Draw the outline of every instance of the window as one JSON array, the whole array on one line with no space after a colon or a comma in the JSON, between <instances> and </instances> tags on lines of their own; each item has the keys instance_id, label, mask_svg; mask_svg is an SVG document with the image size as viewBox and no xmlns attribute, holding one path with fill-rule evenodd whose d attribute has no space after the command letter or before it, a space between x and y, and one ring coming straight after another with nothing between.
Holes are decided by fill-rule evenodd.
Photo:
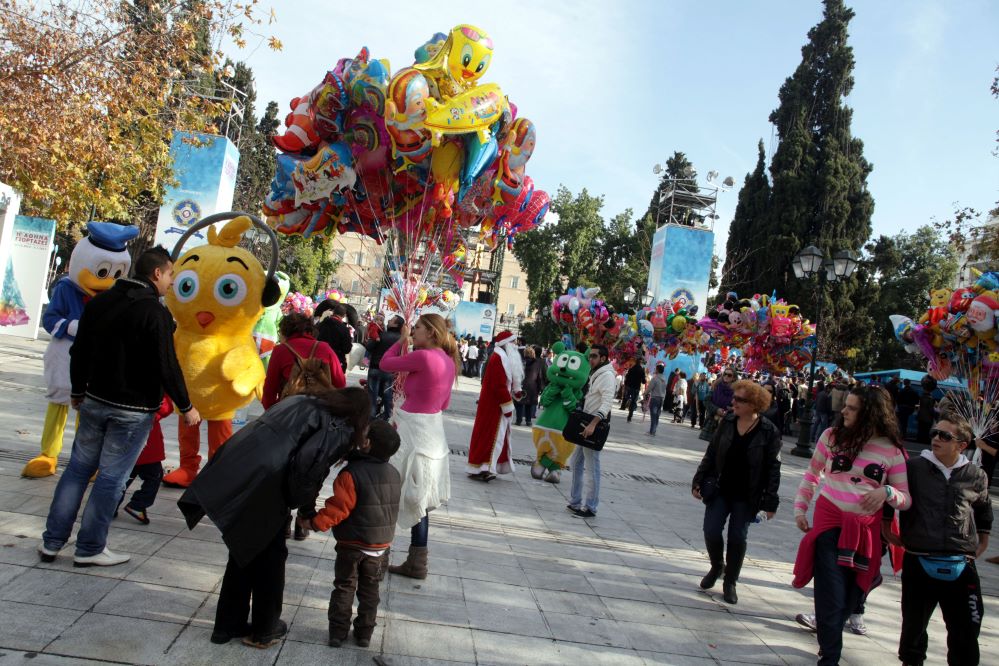
<instances>
[{"instance_id":1,"label":"window","mask_svg":"<svg viewBox=\"0 0 999 666\"><path fill-rule=\"evenodd\" d=\"M339 249L333 251L333 257L336 262L342 262L345 256L345 252L343 249Z\"/></svg>"},{"instance_id":2,"label":"window","mask_svg":"<svg viewBox=\"0 0 999 666\"><path fill-rule=\"evenodd\" d=\"M384 257L382 256L376 256L374 260L374 266L377 268L381 268L383 265L384 261Z\"/></svg>"},{"instance_id":3,"label":"window","mask_svg":"<svg viewBox=\"0 0 999 666\"><path fill-rule=\"evenodd\" d=\"M361 250L356 253L356 259L355 263L360 266L364 266L364 254Z\"/></svg>"},{"instance_id":4,"label":"window","mask_svg":"<svg viewBox=\"0 0 999 666\"><path fill-rule=\"evenodd\" d=\"M511 303L512 304L508 304L506 315L509 317L511 317L515 316L515 305Z\"/></svg>"},{"instance_id":5,"label":"window","mask_svg":"<svg viewBox=\"0 0 999 666\"><path fill-rule=\"evenodd\" d=\"M358 280L353 280L351 284L351 293L356 293L360 292L361 287L360 286L360 281Z\"/></svg>"},{"instance_id":6,"label":"window","mask_svg":"<svg viewBox=\"0 0 999 666\"><path fill-rule=\"evenodd\" d=\"M512 276L510 279L510 287L514 289L519 288L519 276Z\"/></svg>"},{"instance_id":7,"label":"window","mask_svg":"<svg viewBox=\"0 0 999 666\"><path fill-rule=\"evenodd\" d=\"M380 289L379 285L377 284L372 284L371 286L371 290L370 295L376 297L379 295Z\"/></svg>"}]
</instances>

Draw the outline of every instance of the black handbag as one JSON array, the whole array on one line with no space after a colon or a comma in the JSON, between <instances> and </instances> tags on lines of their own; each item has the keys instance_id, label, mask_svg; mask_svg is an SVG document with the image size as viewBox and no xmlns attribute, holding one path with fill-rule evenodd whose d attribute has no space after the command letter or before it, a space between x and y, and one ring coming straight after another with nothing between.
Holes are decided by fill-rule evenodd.
<instances>
[{"instance_id":1,"label":"black handbag","mask_svg":"<svg viewBox=\"0 0 999 666\"><path fill-rule=\"evenodd\" d=\"M712 474L708 474L702 480L699 490L703 504L708 504L718 495L719 491L718 478Z\"/></svg>"},{"instance_id":2,"label":"black handbag","mask_svg":"<svg viewBox=\"0 0 999 666\"><path fill-rule=\"evenodd\" d=\"M568 420L562 432L563 438L572 443L596 451L601 451L605 445L609 432L609 418L601 419L597 424L592 435L588 438L582 437L582 431L587 428L595 417L581 409L575 409L569 416Z\"/></svg>"}]
</instances>

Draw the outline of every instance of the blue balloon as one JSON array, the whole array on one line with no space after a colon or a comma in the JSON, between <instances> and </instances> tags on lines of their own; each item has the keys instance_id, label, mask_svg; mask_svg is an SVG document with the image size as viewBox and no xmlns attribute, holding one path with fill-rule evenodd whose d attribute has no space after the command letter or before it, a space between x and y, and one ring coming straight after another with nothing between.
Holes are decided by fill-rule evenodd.
<instances>
[{"instance_id":1,"label":"blue balloon","mask_svg":"<svg viewBox=\"0 0 999 666\"><path fill-rule=\"evenodd\" d=\"M483 142L475 132L464 136L465 158L460 176L460 187L457 200L461 201L468 190L479 176L494 162L498 154L498 143L496 137L490 134L488 139Z\"/></svg>"}]
</instances>

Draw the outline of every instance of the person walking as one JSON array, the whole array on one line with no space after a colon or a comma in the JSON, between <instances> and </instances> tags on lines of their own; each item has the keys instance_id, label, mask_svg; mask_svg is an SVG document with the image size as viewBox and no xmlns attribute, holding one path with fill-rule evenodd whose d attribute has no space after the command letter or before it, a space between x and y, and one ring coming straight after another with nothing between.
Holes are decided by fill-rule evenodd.
<instances>
[{"instance_id":1,"label":"person walking","mask_svg":"<svg viewBox=\"0 0 999 666\"><path fill-rule=\"evenodd\" d=\"M372 418L380 418L388 421L392 418L394 382L395 378L393 374L381 369L380 364L385 352L400 339L404 319L400 316L395 314L388 322L386 330L382 332L379 339L373 342L369 341L366 345L369 355L369 368L367 378L367 388L371 402L372 410Z\"/></svg>"},{"instance_id":2,"label":"person walking","mask_svg":"<svg viewBox=\"0 0 999 666\"><path fill-rule=\"evenodd\" d=\"M402 326L400 339L385 352L380 364L381 369L391 372L407 372L404 387L405 402L394 413L391 423L396 427L402 443L393 461L403 480L401 500L397 523L400 528L410 528L411 538L408 556L402 565L388 567L391 573L419 579L426 579L428 568L428 547L429 513L447 501L450 495L449 450L445 435L442 413L450 404L452 386L456 383L460 365L457 342L449 332L444 318L436 314L420 315L411 333L408 325ZM414 349L405 354L411 341Z\"/></svg>"},{"instance_id":3,"label":"person walking","mask_svg":"<svg viewBox=\"0 0 999 666\"><path fill-rule=\"evenodd\" d=\"M240 637L246 645L263 649L274 645L287 633L287 623L281 619L287 555L285 532L290 507L297 509L302 532L307 520L315 516L318 495L331 467L364 444L371 412L366 391L358 386L341 389L328 389L322 394L288 396L241 429L223 444L177 502L191 530L207 515L221 532L229 554L219 594L211 643L223 644Z\"/></svg>"},{"instance_id":4,"label":"person walking","mask_svg":"<svg viewBox=\"0 0 999 666\"><path fill-rule=\"evenodd\" d=\"M820 436L798 489L794 506L796 524L804 534L798 550L794 570L794 587L802 588L814 577L814 606L820 666L838 665L842 649L843 628L861 598L874 587L881 568L870 565L881 558L881 507L886 503L895 510L904 511L911 506L904 453L890 397L886 391L878 387L853 389L846 399L841 424L825 430ZM810 504L824 478L811 525L806 517Z\"/></svg>"},{"instance_id":5,"label":"person walking","mask_svg":"<svg viewBox=\"0 0 999 666\"><path fill-rule=\"evenodd\" d=\"M723 573L723 599L731 605L738 602L736 587L746 553L749 526L760 510L766 512L767 520L772 519L778 509L781 461L780 457L781 439L778 427L760 414L769 407L771 396L759 385L746 379L733 384L732 412L724 417L713 437L692 480L692 495L706 504L702 531L712 567L700 582L701 589L711 589ZM727 553L722 533L727 520L728 524L728 538Z\"/></svg>"},{"instance_id":6,"label":"person walking","mask_svg":"<svg viewBox=\"0 0 999 666\"><path fill-rule=\"evenodd\" d=\"M650 416L650 429L648 434L654 436L656 433L664 399L666 395L667 387L665 376L665 366L659 362L656 366L654 375L647 385L645 395L643 399L648 401Z\"/></svg>"},{"instance_id":7,"label":"person walking","mask_svg":"<svg viewBox=\"0 0 999 666\"><path fill-rule=\"evenodd\" d=\"M829 426L833 416L831 409L831 395L830 390L826 385L824 381L820 380L817 385L813 415L813 421L811 433L811 439L816 442L821 435Z\"/></svg>"},{"instance_id":8,"label":"person walking","mask_svg":"<svg viewBox=\"0 0 999 666\"><path fill-rule=\"evenodd\" d=\"M708 375L704 373L699 373L699 381L696 388L697 414L697 419L701 429L705 428L706 422L707 408L712 387L710 379Z\"/></svg>"},{"instance_id":9,"label":"person walking","mask_svg":"<svg viewBox=\"0 0 999 666\"><path fill-rule=\"evenodd\" d=\"M987 550L993 515L985 472L973 464L962 454L974 437L971 426L963 417L949 413L942 416L931 431L931 448L907 462L907 471L912 507L900 515L900 540L905 549L902 565L901 594L902 624L898 656L905 665L922 666L926 658L928 621L939 604L947 630L947 661L949 665L978 666L980 659L978 639L984 614L981 585L975 562Z\"/></svg>"},{"instance_id":10,"label":"person walking","mask_svg":"<svg viewBox=\"0 0 999 666\"><path fill-rule=\"evenodd\" d=\"M109 525L124 490L126 480L146 442L166 390L187 425L194 427L202 420L190 400L175 353L173 341L174 321L159 299L166 294L173 282L173 264L166 250L158 246L144 252L136 262L134 278L121 278L108 290L94 297L85 307L70 354L71 404L80 414L69 463L56 485L38 552L42 561L51 562L67 543L91 477L95 477L77 536L74 566L113 566L129 561L130 555L113 553L107 547Z\"/></svg>"},{"instance_id":11,"label":"person walking","mask_svg":"<svg viewBox=\"0 0 999 666\"><path fill-rule=\"evenodd\" d=\"M468 377L477 377L478 373L478 361L480 349L477 343L473 342L469 342L466 352L465 361L465 375Z\"/></svg>"},{"instance_id":12,"label":"person walking","mask_svg":"<svg viewBox=\"0 0 999 666\"><path fill-rule=\"evenodd\" d=\"M592 436L597 424L602 420L609 420L614 400L614 372L609 360L609 353L607 347L602 345L593 345L588 352L588 359L591 369L587 392L584 398L583 411L593 416L590 424L581 432L584 439ZM600 476L600 452L585 447L577 446L570 459L569 464L573 472L570 499L567 509L577 517L592 518L596 516L599 500ZM589 476L589 486L584 504L583 498L584 484L584 472Z\"/></svg>"},{"instance_id":13,"label":"person walking","mask_svg":"<svg viewBox=\"0 0 999 666\"><path fill-rule=\"evenodd\" d=\"M636 362L627 372L624 378L624 392L622 405L622 409L628 409L628 414L627 421L631 422L635 410L637 406L638 397L642 387L646 385L647 380L643 359L639 358Z\"/></svg>"},{"instance_id":14,"label":"person walking","mask_svg":"<svg viewBox=\"0 0 999 666\"><path fill-rule=\"evenodd\" d=\"M904 440L907 436L909 423L911 417L916 410L919 404L919 397L916 391L912 388L910 379L905 379L902 383L902 387L898 394L896 409L898 417L900 434Z\"/></svg>"},{"instance_id":15,"label":"person walking","mask_svg":"<svg viewBox=\"0 0 999 666\"><path fill-rule=\"evenodd\" d=\"M682 423L686 405L688 384L685 371L681 371L678 376L673 388L673 412L674 418L673 423Z\"/></svg>"}]
</instances>

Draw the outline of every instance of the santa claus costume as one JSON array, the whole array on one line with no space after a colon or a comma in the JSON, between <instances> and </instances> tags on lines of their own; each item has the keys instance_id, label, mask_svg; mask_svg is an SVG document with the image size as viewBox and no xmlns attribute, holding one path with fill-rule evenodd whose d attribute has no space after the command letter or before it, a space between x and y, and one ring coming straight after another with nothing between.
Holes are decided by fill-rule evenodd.
<instances>
[{"instance_id":1,"label":"santa claus costume","mask_svg":"<svg viewBox=\"0 0 999 666\"><path fill-rule=\"evenodd\" d=\"M467 471L470 477L478 480L489 481L495 478L497 474L507 474L513 472L510 442L510 432L514 410L514 398L521 396L524 373L523 363L517 348L515 339L511 331L503 331L494 338L494 352L488 361L485 370L469 447Z\"/></svg>"}]
</instances>

